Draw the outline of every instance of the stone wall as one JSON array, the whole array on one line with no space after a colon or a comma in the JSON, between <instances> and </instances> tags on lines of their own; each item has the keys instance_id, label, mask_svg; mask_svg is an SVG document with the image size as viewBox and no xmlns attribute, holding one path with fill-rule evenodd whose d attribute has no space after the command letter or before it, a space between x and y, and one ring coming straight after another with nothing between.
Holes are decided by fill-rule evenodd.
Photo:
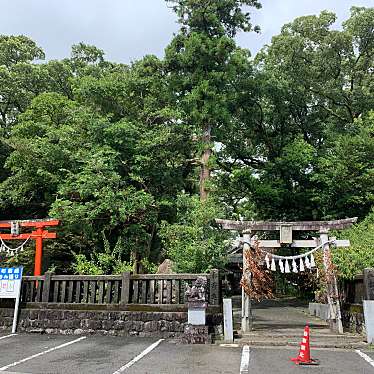
<instances>
[{"instance_id":1,"label":"stone wall","mask_svg":"<svg viewBox=\"0 0 374 374\"><path fill-rule=\"evenodd\" d=\"M342 321L344 328L353 333L365 334L365 320L364 316L363 307L361 304L344 304L342 310Z\"/></svg>"},{"instance_id":2,"label":"stone wall","mask_svg":"<svg viewBox=\"0 0 374 374\"><path fill-rule=\"evenodd\" d=\"M161 337L159 338L177 337L181 336L187 323L187 312L145 312L141 311L75 310L53 309L29 309L25 308L20 311L17 331L54 334L72 334L76 335L85 334L96 334L120 336ZM9 330L12 324L14 309L8 308L0 308L0 329ZM222 318L222 314L207 314L207 324L211 333L216 334L221 331Z\"/></svg>"},{"instance_id":3,"label":"stone wall","mask_svg":"<svg viewBox=\"0 0 374 374\"><path fill-rule=\"evenodd\" d=\"M354 333L365 334L365 321L364 316L363 309L362 305L358 304L344 304L342 307L342 322L344 329ZM309 314L313 315L326 321L328 321L330 317L330 313L328 304L314 303L309 303Z\"/></svg>"},{"instance_id":4,"label":"stone wall","mask_svg":"<svg viewBox=\"0 0 374 374\"><path fill-rule=\"evenodd\" d=\"M328 321L330 318L330 311L329 306L328 304L316 303L309 303L309 314L317 317L323 320Z\"/></svg>"}]
</instances>

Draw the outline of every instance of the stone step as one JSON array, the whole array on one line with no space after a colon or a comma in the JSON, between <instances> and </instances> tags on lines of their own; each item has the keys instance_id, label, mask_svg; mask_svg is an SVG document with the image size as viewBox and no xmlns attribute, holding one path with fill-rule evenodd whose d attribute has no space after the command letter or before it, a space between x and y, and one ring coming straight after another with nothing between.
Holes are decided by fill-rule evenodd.
<instances>
[{"instance_id":1,"label":"stone step","mask_svg":"<svg viewBox=\"0 0 374 374\"><path fill-rule=\"evenodd\" d=\"M362 341L342 340L324 340L314 341L312 340L310 344L311 345L311 349L316 348L329 348L352 349L364 348L368 346L368 344ZM270 346L281 346L300 347L300 340L276 339L249 339L243 338L236 340L236 343L240 345L246 345L263 347Z\"/></svg>"},{"instance_id":2,"label":"stone step","mask_svg":"<svg viewBox=\"0 0 374 374\"><path fill-rule=\"evenodd\" d=\"M303 334L302 332L300 333L295 333L291 334L287 333L268 333L264 334L260 333L255 333L237 334L242 336L242 338L253 339L266 339L289 338L302 338ZM360 341L364 339L361 335L356 335L342 334L344 335L336 334L324 334L312 333L311 336L316 339L322 339L351 340Z\"/></svg>"}]
</instances>

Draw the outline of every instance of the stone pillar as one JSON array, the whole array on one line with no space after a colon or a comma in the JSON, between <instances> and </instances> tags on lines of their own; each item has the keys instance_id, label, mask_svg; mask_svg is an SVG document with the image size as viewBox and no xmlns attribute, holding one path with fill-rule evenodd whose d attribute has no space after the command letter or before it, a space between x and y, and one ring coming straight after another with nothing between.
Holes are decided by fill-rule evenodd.
<instances>
[{"instance_id":1,"label":"stone pillar","mask_svg":"<svg viewBox=\"0 0 374 374\"><path fill-rule=\"evenodd\" d=\"M320 238L321 244L324 244L323 249L323 259L325 271L326 284L327 292L327 297L330 310L330 327L335 330L341 334L343 333L343 329L338 289L336 277L334 272L332 268L332 263L330 247L328 243L328 230L324 230L320 229Z\"/></svg>"},{"instance_id":2,"label":"stone pillar","mask_svg":"<svg viewBox=\"0 0 374 374\"><path fill-rule=\"evenodd\" d=\"M242 311L241 330L243 334L250 331L252 323L251 302L249 295L245 293L242 287ZM244 234L243 237L244 241L243 248L243 278L247 283L251 282L251 275L249 267L246 258L245 253L251 250L250 246L251 234Z\"/></svg>"},{"instance_id":3,"label":"stone pillar","mask_svg":"<svg viewBox=\"0 0 374 374\"><path fill-rule=\"evenodd\" d=\"M363 300L363 305L365 322L365 326L367 341L370 345L374 343L374 300Z\"/></svg>"},{"instance_id":4,"label":"stone pillar","mask_svg":"<svg viewBox=\"0 0 374 374\"><path fill-rule=\"evenodd\" d=\"M365 294L364 296L365 300L374 300L374 269L372 268L365 268L364 271L364 288Z\"/></svg>"}]
</instances>

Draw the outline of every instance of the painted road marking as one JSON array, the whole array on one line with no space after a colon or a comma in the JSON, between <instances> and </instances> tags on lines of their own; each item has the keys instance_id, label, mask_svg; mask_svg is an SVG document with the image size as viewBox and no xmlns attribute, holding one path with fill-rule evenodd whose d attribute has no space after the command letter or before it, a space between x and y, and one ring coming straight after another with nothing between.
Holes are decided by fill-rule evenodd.
<instances>
[{"instance_id":1,"label":"painted road marking","mask_svg":"<svg viewBox=\"0 0 374 374\"><path fill-rule=\"evenodd\" d=\"M225 347L238 348L239 346L239 344L233 343L224 343L220 344L220 347Z\"/></svg>"},{"instance_id":2,"label":"painted road marking","mask_svg":"<svg viewBox=\"0 0 374 374\"><path fill-rule=\"evenodd\" d=\"M11 337L18 335L16 334L11 334L9 335L8 335L0 337L0 340Z\"/></svg>"},{"instance_id":3,"label":"painted road marking","mask_svg":"<svg viewBox=\"0 0 374 374\"><path fill-rule=\"evenodd\" d=\"M249 372L250 351L250 349L248 345L245 345L243 348L242 352L240 370L240 374L248 374Z\"/></svg>"},{"instance_id":4,"label":"painted road marking","mask_svg":"<svg viewBox=\"0 0 374 374\"><path fill-rule=\"evenodd\" d=\"M8 365L1 367L0 366L0 371L4 371L10 368L35 358L46 354L51 352L65 347L78 342L84 339L86 339L86 336L74 340L60 345L41 352L25 358L19 361L14 362Z\"/></svg>"},{"instance_id":5,"label":"painted road marking","mask_svg":"<svg viewBox=\"0 0 374 374\"><path fill-rule=\"evenodd\" d=\"M130 361L125 365L123 366L113 373L114 374L119 374L123 372L127 369L129 368L145 356L158 346L164 339L160 339L148 347L137 356Z\"/></svg>"},{"instance_id":6,"label":"painted road marking","mask_svg":"<svg viewBox=\"0 0 374 374\"><path fill-rule=\"evenodd\" d=\"M357 353L372 366L374 367L374 360L370 357L364 353L359 350L355 350L356 354Z\"/></svg>"}]
</instances>

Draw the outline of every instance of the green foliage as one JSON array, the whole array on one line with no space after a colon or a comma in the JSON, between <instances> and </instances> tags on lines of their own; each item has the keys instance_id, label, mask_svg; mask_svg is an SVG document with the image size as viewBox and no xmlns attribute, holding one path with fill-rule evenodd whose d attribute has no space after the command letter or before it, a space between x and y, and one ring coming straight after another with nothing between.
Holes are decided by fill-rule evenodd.
<instances>
[{"instance_id":1,"label":"green foliage","mask_svg":"<svg viewBox=\"0 0 374 374\"><path fill-rule=\"evenodd\" d=\"M223 214L216 204L210 200L201 203L196 196L180 195L176 202L177 215L176 219L176 223L170 224L163 222L160 233L168 257L174 261L176 268L175 270L179 272L195 272L200 273L205 272L213 268L221 268L225 265L228 240L228 234L216 227L213 220Z\"/></svg>"},{"instance_id":2,"label":"green foliage","mask_svg":"<svg viewBox=\"0 0 374 374\"><path fill-rule=\"evenodd\" d=\"M131 261L124 261L123 259L126 249L123 245L123 241L122 236L118 238L117 242L113 248L103 232L102 234L104 246L104 252L98 252L94 250L88 255L81 253L78 254L74 252L73 253L74 260L71 267L74 273L82 275L91 275L114 274L120 274L124 272L133 270L134 265Z\"/></svg>"},{"instance_id":3,"label":"green foliage","mask_svg":"<svg viewBox=\"0 0 374 374\"><path fill-rule=\"evenodd\" d=\"M102 50L82 43L73 46L71 56L62 60L43 62L44 52L26 36L0 36L0 215L2 219L26 219L52 216L62 220L58 241L49 241L45 249L45 268L53 268L57 271L97 274L118 273L130 268L139 271L155 272L155 265L166 255L174 259L178 271L203 271L224 265L226 236L214 224L214 217L289 220L331 219L357 215L363 222L349 232L353 244L344 259L337 252L336 259L343 277L350 277L364 265L371 265L369 242L359 241L364 231L370 229L374 192L373 188L374 130L373 35L374 9L352 7L350 18L338 30L333 26L337 16L325 11L319 15L300 17L283 27L280 34L252 60L248 50L237 47L234 38L239 32L255 30L246 7L261 7L257 0L170 0L171 5L179 18L180 29L166 49L164 59L148 56L127 66L106 61ZM13 261L25 263L28 272L32 270L32 250L28 249ZM197 197L199 186L201 197L209 198L201 204Z\"/></svg>"},{"instance_id":4,"label":"green foliage","mask_svg":"<svg viewBox=\"0 0 374 374\"><path fill-rule=\"evenodd\" d=\"M23 35L19 36L12 36L0 35L0 65L6 66L8 67L23 62L29 62L38 59L42 60L45 56L41 48L38 47L34 41Z\"/></svg>"},{"instance_id":5,"label":"green foliage","mask_svg":"<svg viewBox=\"0 0 374 374\"><path fill-rule=\"evenodd\" d=\"M250 6L260 8L261 6L257 0L195 0L165 0L172 4L175 11L179 18L179 23L185 27L189 27L191 31L196 31L201 32L202 30L208 35L227 35L231 37L235 36L238 29L251 32L252 28L250 21L249 13L243 12L243 6Z\"/></svg>"},{"instance_id":6,"label":"green foliage","mask_svg":"<svg viewBox=\"0 0 374 374\"><path fill-rule=\"evenodd\" d=\"M324 209L325 217L334 217L344 215L343 211L352 216L364 217L371 209L374 204L374 117L374 112L372 111L354 122L352 129L344 134L338 135L331 145L326 151L325 155L319 159L313 179L319 186L319 194L313 198Z\"/></svg>"},{"instance_id":7,"label":"green foliage","mask_svg":"<svg viewBox=\"0 0 374 374\"><path fill-rule=\"evenodd\" d=\"M340 278L352 279L356 274L362 274L364 268L374 268L374 210L372 210L363 221L348 230L343 231L340 236L345 239L349 239L352 247L336 249L333 252L333 263L337 266Z\"/></svg>"},{"instance_id":8,"label":"green foliage","mask_svg":"<svg viewBox=\"0 0 374 374\"><path fill-rule=\"evenodd\" d=\"M125 261L123 262L116 260L111 254L105 253L94 253L89 260L86 255L73 253L74 258L74 262L72 264L72 269L75 274L84 275L92 275L115 274L120 274L124 272L129 272L133 270L133 264Z\"/></svg>"},{"instance_id":9,"label":"green foliage","mask_svg":"<svg viewBox=\"0 0 374 374\"><path fill-rule=\"evenodd\" d=\"M265 47L236 79L232 121L225 129L225 138L217 156L217 163L221 166L217 181L219 193L234 208L231 214L236 215L249 200L255 207L254 214L263 219L306 220L314 219L339 218L354 214L363 219L372 205L372 170L369 164L372 157L371 117L369 113L374 107L373 65L374 39L372 28L374 17L374 8L352 8L352 15L343 25L341 30L332 27L337 17L333 13L323 12L318 16L303 16L284 26L280 34L273 37L271 44Z\"/></svg>"},{"instance_id":10,"label":"green foliage","mask_svg":"<svg viewBox=\"0 0 374 374\"><path fill-rule=\"evenodd\" d=\"M225 127L229 125L232 119L232 104L230 100L233 89L233 83L245 67L249 59L249 52L238 48L233 38L238 32L251 30L250 15L243 10L243 5L260 6L256 0L247 0L243 1L235 0L170 0L182 26L180 32L175 36L165 51L165 63L169 71L168 80L171 93L175 105L181 108L182 114L182 119L188 126L195 139L195 159L199 158L200 174L200 181L199 186L201 199L205 200L208 196L211 172L214 166L212 160L213 140L220 143L226 136Z\"/></svg>"}]
</instances>

